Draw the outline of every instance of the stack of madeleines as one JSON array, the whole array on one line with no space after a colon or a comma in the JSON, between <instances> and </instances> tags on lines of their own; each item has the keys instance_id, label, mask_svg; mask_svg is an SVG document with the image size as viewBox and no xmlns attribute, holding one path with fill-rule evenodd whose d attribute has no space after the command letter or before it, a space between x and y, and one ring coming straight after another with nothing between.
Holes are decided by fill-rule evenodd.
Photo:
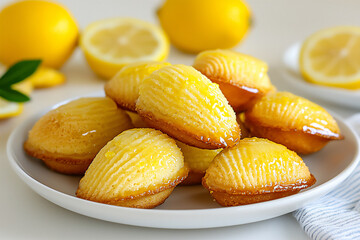
<instances>
[{"instance_id":1,"label":"stack of madeleines","mask_svg":"<svg viewBox=\"0 0 360 240\"><path fill-rule=\"evenodd\" d=\"M316 180L298 154L310 154L320 150L331 140L342 139L337 123L325 109L303 98L287 92L277 92L267 74L268 67L263 61L247 55L227 50L212 50L200 53L196 58L193 66L176 65L160 62L144 62L127 65L115 77L105 84L105 97L77 99L47 113L32 128L24 145L26 152L33 157L41 159L50 168L63 174L82 174L76 195L81 198L102 203L128 207L153 208L164 202L177 185L187 185L202 184L221 206L234 206L261 202L291 195L314 184Z\"/></svg>"}]
</instances>

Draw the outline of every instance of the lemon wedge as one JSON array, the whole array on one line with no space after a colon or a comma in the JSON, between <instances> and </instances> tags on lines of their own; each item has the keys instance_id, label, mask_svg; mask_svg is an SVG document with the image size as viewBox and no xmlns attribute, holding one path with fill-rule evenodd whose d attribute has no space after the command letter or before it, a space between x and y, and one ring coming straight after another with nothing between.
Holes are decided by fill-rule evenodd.
<instances>
[{"instance_id":1,"label":"lemon wedge","mask_svg":"<svg viewBox=\"0 0 360 240\"><path fill-rule=\"evenodd\" d=\"M301 49L299 62L302 75L308 81L316 84L349 89L360 89L360 27L346 26L340 26L322 30L310 36L303 44Z\"/></svg>"},{"instance_id":2,"label":"lemon wedge","mask_svg":"<svg viewBox=\"0 0 360 240\"><path fill-rule=\"evenodd\" d=\"M18 115L22 113L23 109L23 103L13 102L8 101L0 97L0 119L3 119L13 117ZM33 85L29 78L25 80L15 84L12 86L14 89L19 91L23 93L23 94L30 95L33 89Z\"/></svg>"},{"instance_id":3,"label":"lemon wedge","mask_svg":"<svg viewBox=\"0 0 360 240\"><path fill-rule=\"evenodd\" d=\"M27 79L26 79L20 82L15 84L12 86L15 90L19 91L24 94L26 95L30 95L33 90L33 86L34 87L32 82L31 82L29 78Z\"/></svg>"},{"instance_id":4,"label":"lemon wedge","mask_svg":"<svg viewBox=\"0 0 360 240\"><path fill-rule=\"evenodd\" d=\"M66 81L65 75L54 69L45 67L41 67L32 75L27 79L31 82L34 88L44 88L51 87L62 84Z\"/></svg>"},{"instance_id":5,"label":"lemon wedge","mask_svg":"<svg viewBox=\"0 0 360 240\"><path fill-rule=\"evenodd\" d=\"M0 119L1 119L7 118L19 115L23 110L23 104L21 103L14 102L10 102L4 99L0 98Z\"/></svg>"},{"instance_id":6,"label":"lemon wedge","mask_svg":"<svg viewBox=\"0 0 360 240\"><path fill-rule=\"evenodd\" d=\"M115 18L111 19L101 20L91 24L85 29L80 39L80 45L83 51L87 61L90 66L95 73L102 78L109 79L115 75L121 68L127 64L142 61L162 61L167 57L169 50L169 42L164 32L157 26L141 20L129 18Z\"/></svg>"}]
</instances>

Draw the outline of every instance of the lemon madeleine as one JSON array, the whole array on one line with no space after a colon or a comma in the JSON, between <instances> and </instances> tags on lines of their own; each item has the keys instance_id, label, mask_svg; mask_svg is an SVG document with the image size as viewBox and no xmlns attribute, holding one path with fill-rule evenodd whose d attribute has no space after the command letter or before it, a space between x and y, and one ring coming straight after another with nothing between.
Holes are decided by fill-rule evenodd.
<instances>
[{"instance_id":1,"label":"lemon madeleine","mask_svg":"<svg viewBox=\"0 0 360 240\"><path fill-rule=\"evenodd\" d=\"M110 98L97 97L93 98L81 98L70 102L50 111L39 119L30 131L27 139L24 145L26 152L33 157L41 159L50 168L61 173L70 174L83 174L100 149L111 139L123 131L133 127L130 119L123 110L117 108L116 105Z\"/></svg>"},{"instance_id":2,"label":"lemon madeleine","mask_svg":"<svg viewBox=\"0 0 360 240\"><path fill-rule=\"evenodd\" d=\"M320 106L306 99L287 92L278 92L263 97L250 109L245 114L245 124L250 130L252 136L262 137L284 145L290 149L301 154L309 154L318 151L326 145L331 140L342 139L338 125L332 116L324 109Z\"/></svg>"},{"instance_id":3,"label":"lemon madeleine","mask_svg":"<svg viewBox=\"0 0 360 240\"><path fill-rule=\"evenodd\" d=\"M216 149L212 150L206 149L202 149L190 146L178 141L177 140L177 144L180 148L184 156L184 160L187 164L189 168L189 172L188 176L180 185L190 185L201 184L202 177L205 175L206 170L214 158L222 149Z\"/></svg>"},{"instance_id":4,"label":"lemon madeleine","mask_svg":"<svg viewBox=\"0 0 360 240\"><path fill-rule=\"evenodd\" d=\"M120 70L112 79L105 84L105 91L106 95L114 100L118 105L120 107L127 110L135 112L136 102L139 95L139 86L145 77L149 75L153 72L165 66L169 66L169 63L159 62L143 62L135 63L127 65Z\"/></svg>"},{"instance_id":5,"label":"lemon madeleine","mask_svg":"<svg viewBox=\"0 0 360 240\"><path fill-rule=\"evenodd\" d=\"M231 148L224 150L217 155L207 170L204 178L202 184L207 188L218 203L223 206L232 206L248 204L266 201L283 197L295 194L301 190L314 184L316 180L300 157L294 152L281 145L266 139L252 138L247 138L239 141L237 145Z\"/></svg>"},{"instance_id":6,"label":"lemon madeleine","mask_svg":"<svg viewBox=\"0 0 360 240\"><path fill-rule=\"evenodd\" d=\"M195 147L211 149L223 148L233 146L240 139L240 130L236 120L235 114L217 85L213 83L198 71L191 67L183 65L175 65L162 68L148 76L140 86L139 96L136 107L137 111L144 120L152 127L159 129L182 142Z\"/></svg>"},{"instance_id":7,"label":"lemon madeleine","mask_svg":"<svg viewBox=\"0 0 360 240\"><path fill-rule=\"evenodd\" d=\"M132 123L133 124L135 128L147 128L149 127L139 115L140 114L135 113L131 111L126 111L126 112L130 118Z\"/></svg>"},{"instance_id":8,"label":"lemon madeleine","mask_svg":"<svg viewBox=\"0 0 360 240\"><path fill-rule=\"evenodd\" d=\"M267 74L268 67L266 63L253 57L243 54L228 50L211 50L200 53L196 58L193 67L201 72L212 81L218 84L221 90L235 111L236 112L240 112L245 110L251 106L258 98L275 89L271 83Z\"/></svg>"},{"instance_id":9,"label":"lemon madeleine","mask_svg":"<svg viewBox=\"0 0 360 240\"><path fill-rule=\"evenodd\" d=\"M116 137L111 141L99 152L81 180L76 195L81 198L97 202L114 205L138 208L152 208L164 202L176 185L186 178L188 173L188 169L184 163L183 156L180 150L177 146L174 140L157 130L145 128L133 129L125 131Z\"/></svg>"},{"instance_id":10,"label":"lemon madeleine","mask_svg":"<svg viewBox=\"0 0 360 240\"><path fill-rule=\"evenodd\" d=\"M252 137L248 129L245 124L245 113L243 112L238 114L237 115L237 119L236 117L237 122L239 125L241 132L241 138L247 138Z\"/></svg>"}]
</instances>

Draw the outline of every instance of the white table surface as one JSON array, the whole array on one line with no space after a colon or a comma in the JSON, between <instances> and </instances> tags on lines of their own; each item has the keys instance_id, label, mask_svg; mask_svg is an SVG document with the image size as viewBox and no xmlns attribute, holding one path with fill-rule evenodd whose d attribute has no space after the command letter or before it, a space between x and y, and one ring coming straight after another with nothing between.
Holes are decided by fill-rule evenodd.
<instances>
[{"instance_id":1,"label":"white table surface","mask_svg":"<svg viewBox=\"0 0 360 240\"><path fill-rule=\"evenodd\" d=\"M61 70L67 77L67 84L51 89L37 90L33 92L31 102L27 103L23 114L15 118L0 121L0 239L69 239L137 239L141 238L154 239L292 239L309 239L306 235L291 214L260 222L232 227L196 230L172 230L143 228L111 223L86 217L61 208L37 195L18 178L10 167L6 154L6 142L12 130L29 116L65 99L98 91L102 89L104 82L93 75L86 63L79 48ZM287 0L248 0L254 14L254 24L246 40L235 49L247 53L264 60L270 65L269 75L274 84L281 90L287 90L282 83L284 67L282 63L282 54L288 46L297 41L322 28L338 25L354 25L360 23L360 1L354 0L341 1L337 0L305 0L301 1ZM81 29L93 21L105 18L121 16L128 16L143 19L157 24L155 9L160 5L161 1L155 0L100 0L60 0L76 18ZM168 61L172 63L192 64L195 55L185 55L172 47ZM355 114L356 110L333 106L323 102L319 103L345 117ZM0 0L0 7L11 1Z\"/></svg>"}]
</instances>

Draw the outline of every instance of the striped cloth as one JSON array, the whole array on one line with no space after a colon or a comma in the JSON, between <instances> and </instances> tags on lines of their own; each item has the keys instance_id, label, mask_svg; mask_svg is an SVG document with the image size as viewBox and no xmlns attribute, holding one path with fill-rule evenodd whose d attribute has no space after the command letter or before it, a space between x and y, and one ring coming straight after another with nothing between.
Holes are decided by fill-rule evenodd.
<instances>
[{"instance_id":1,"label":"striped cloth","mask_svg":"<svg viewBox=\"0 0 360 240\"><path fill-rule=\"evenodd\" d=\"M294 212L294 216L311 239L320 240L351 240L360 239L360 165L358 165L356 169L352 174L342 185L343 186L316 201Z\"/></svg>"},{"instance_id":2,"label":"striped cloth","mask_svg":"<svg viewBox=\"0 0 360 240\"><path fill-rule=\"evenodd\" d=\"M333 191L316 201L309 204L293 213L294 216L311 239L320 240L360 240L360 165L358 165L350 177L345 180L337 190ZM355 124L351 121L356 130L360 133L360 120ZM360 115L356 116L360 119Z\"/></svg>"}]
</instances>

